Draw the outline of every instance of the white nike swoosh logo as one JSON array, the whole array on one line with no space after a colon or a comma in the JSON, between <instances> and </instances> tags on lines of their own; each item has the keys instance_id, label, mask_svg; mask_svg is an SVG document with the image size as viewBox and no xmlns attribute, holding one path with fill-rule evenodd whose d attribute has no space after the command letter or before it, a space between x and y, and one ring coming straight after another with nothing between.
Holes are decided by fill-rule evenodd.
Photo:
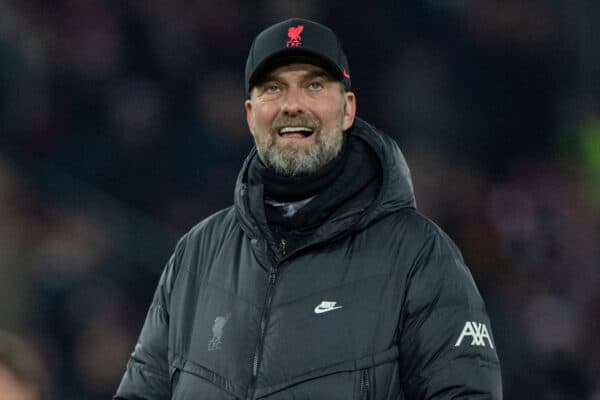
<instances>
[{"instance_id":1,"label":"white nike swoosh logo","mask_svg":"<svg viewBox=\"0 0 600 400\"><path fill-rule=\"evenodd\" d=\"M318 314L323 313L343 308L343 306L335 306L335 302L332 303L334 304L323 302L322 303L316 306L313 313Z\"/></svg>"}]
</instances>

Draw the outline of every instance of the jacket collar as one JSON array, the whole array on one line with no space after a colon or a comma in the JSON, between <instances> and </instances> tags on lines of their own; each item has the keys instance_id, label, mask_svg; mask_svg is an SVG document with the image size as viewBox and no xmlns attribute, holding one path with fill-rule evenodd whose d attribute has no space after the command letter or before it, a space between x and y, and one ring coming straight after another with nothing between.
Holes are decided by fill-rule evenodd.
<instances>
[{"instance_id":1,"label":"jacket collar","mask_svg":"<svg viewBox=\"0 0 600 400\"><path fill-rule=\"evenodd\" d=\"M417 208L409 168L401 151L396 142L391 138L360 118L356 118L354 125L347 133L363 140L375 154L381 165L382 177L382 182L374 201L369 204L363 204L336 214L318 229L313 241L319 242L343 235L363 228L371 222L380 218L385 215L403 208ZM250 210L249 194L256 197L257 193L248 193L247 176L250 163L253 158L258 156L254 146L244 162L237 179L234 198L234 203L239 222L246 233L253 238L261 236L261 232L268 230L264 216L264 210Z\"/></svg>"}]
</instances>

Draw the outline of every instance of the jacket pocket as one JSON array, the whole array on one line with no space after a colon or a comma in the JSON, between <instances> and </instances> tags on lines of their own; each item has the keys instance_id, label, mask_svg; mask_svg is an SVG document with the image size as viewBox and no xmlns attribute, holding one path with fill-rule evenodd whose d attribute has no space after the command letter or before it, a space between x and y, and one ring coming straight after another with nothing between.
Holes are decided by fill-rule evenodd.
<instances>
[{"instance_id":1,"label":"jacket pocket","mask_svg":"<svg viewBox=\"0 0 600 400\"><path fill-rule=\"evenodd\" d=\"M199 399L222 400L232 400L246 397L246 387L238 385L216 374L212 371L188 361L182 363L178 360L176 365L172 366L170 371L171 381L171 390L169 399L176 400L195 400Z\"/></svg>"}]
</instances>

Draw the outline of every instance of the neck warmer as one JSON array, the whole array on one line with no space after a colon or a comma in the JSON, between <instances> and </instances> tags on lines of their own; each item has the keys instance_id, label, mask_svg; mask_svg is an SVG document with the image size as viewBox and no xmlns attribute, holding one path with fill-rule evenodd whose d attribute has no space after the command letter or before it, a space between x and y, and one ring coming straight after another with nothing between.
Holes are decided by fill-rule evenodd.
<instances>
[{"instance_id":1,"label":"neck warmer","mask_svg":"<svg viewBox=\"0 0 600 400\"><path fill-rule=\"evenodd\" d=\"M343 170L346 163L348 153L345 139L340 152L334 159L314 173L297 176L288 176L278 175L273 169L268 167L262 162L258 156L250 163L248 174L248 184L260 184L264 185L264 198L284 203L301 201L312 197L321 192L327 187L333 183Z\"/></svg>"},{"instance_id":2,"label":"neck warmer","mask_svg":"<svg viewBox=\"0 0 600 400\"><path fill-rule=\"evenodd\" d=\"M316 173L309 176L297 177L284 177L278 176L271 170L258 161L258 157L253 161L249 171L249 184L264 184L264 196L273 198L279 201L293 202L315 196L312 200L302 207L292 216L284 216L280 207L274 207L267 203L259 206L264 207L265 213L271 232L277 240L284 238L288 241L288 248L294 247L300 243L302 239L310 235L337 210L369 187L374 190L377 185L370 185L381 178L380 168L377 159L362 140L348 135L345 140L342 154Z\"/></svg>"}]
</instances>

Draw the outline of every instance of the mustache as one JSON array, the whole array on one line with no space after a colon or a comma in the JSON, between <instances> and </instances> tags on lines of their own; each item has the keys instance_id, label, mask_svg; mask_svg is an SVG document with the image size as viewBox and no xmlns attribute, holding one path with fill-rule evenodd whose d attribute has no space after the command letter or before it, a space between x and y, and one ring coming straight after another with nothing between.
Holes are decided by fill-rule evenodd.
<instances>
[{"instance_id":1,"label":"mustache","mask_svg":"<svg viewBox=\"0 0 600 400\"><path fill-rule=\"evenodd\" d=\"M302 126L307 127L311 129L315 132L319 130L321 126L321 124L319 120L315 118L312 118L306 115L300 115L292 117L284 115L282 115L275 118L272 124L272 130L274 133L278 133L280 129L290 126Z\"/></svg>"}]
</instances>

